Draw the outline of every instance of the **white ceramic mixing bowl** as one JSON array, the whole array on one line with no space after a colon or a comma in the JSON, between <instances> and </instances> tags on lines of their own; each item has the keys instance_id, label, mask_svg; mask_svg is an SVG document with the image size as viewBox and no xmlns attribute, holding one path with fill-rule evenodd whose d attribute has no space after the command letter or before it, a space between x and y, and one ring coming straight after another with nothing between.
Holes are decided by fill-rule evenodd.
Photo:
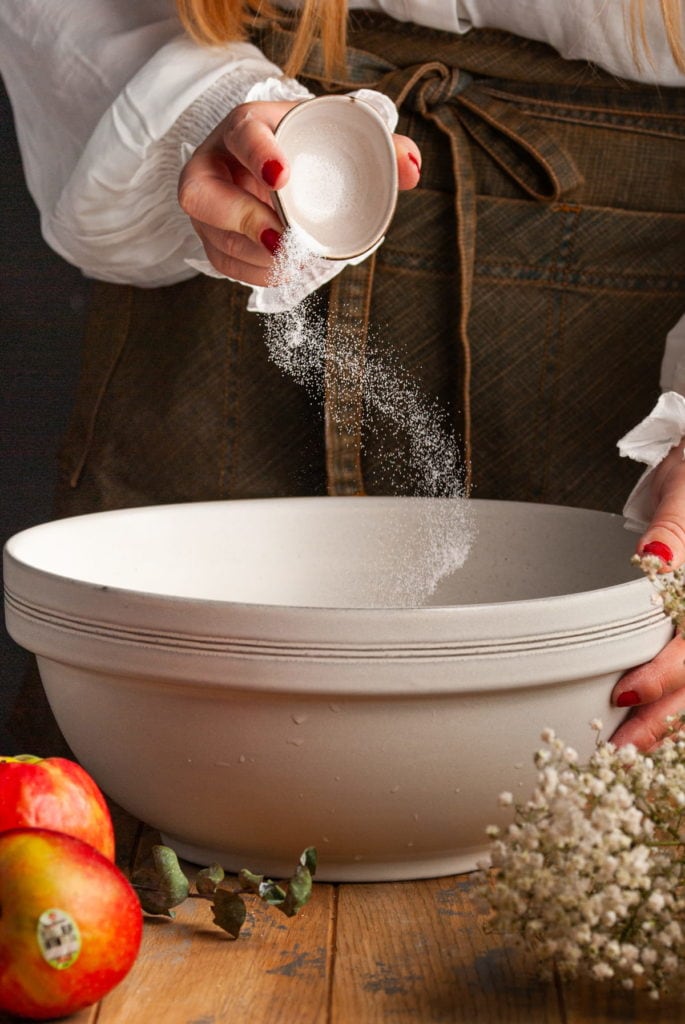
<instances>
[{"instance_id":1,"label":"white ceramic mixing bowl","mask_svg":"<svg viewBox=\"0 0 685 1024\"><path fill-rule=\"evenodd\" d=\"M383 607L383 586L409 570L420 573L433 516L463 516L464 502L411 498L307 498L204 503L117 511L47 523L18 534L7 543L5 557L7 628L18 643L37 654L43 683L60 727L76 755L113 800L156 828L187 859L284 875L306 845L317 846L323 880L387 880L435 876L472 869L486 845L485 825L507 819L496 800L502 789L527 797L534 775L532 756L547 725L586 754L595 740L588 723L599 715L610 733L621 717L608 701L612 686L623 670L652 657L671 636L668 620L651 604L651 586L628 562L634 541L615 515L548 506L481 501L467 503L475 535L466 563L440 583L428 607Z\"/></svg>"}]
</instances>

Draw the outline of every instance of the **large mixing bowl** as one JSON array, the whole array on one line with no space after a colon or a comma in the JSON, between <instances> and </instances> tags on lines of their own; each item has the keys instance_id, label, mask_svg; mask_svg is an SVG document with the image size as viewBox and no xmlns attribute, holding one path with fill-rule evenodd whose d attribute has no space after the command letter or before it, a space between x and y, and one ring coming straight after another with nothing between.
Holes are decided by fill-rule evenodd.
<instances>
[{"instance_id":1,"label":"large mixing bowl","mask_svg":"<svg viewBox=\"0 0 685 1024\"><path fill-rule=\"evenodd\" d=\"M326 497L203 503L116 511L47 523L13 536L5 551L6 619L13 639L37 655L42 679L60 728L77 757L116 802L163 833L164 840L188 860L285 875L305 846L317 846L323 880L388 880L435 876L472 869L487 845L485 826L505 819L496 799L503 789L526 798L535 774L531 759L543 728L550 725L584 755L595 742L588 721L599 715L610 733L621 718L608 699L621 672L654 656L672 634L668 621L651 602L651 585L629 565L634 541L617 515L551 506L440 499ZM425 598L425 582L444 555L438 574L453 566L423 607L401 607Z\"/></svg>"}]
</instances>

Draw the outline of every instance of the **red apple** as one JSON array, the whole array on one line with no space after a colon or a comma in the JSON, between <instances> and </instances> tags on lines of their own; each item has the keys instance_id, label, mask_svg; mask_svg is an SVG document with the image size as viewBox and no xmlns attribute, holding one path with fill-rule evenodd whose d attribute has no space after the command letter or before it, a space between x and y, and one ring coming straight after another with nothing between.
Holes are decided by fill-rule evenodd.
<instances>
[{"instance_id":1,"label":"red apple","mask_svg":"<svg viewBox=\"0 0 685 1024\"><path fill-rule=\"evenodd\" d=\"M27 754L16 757L0 757L0 832L15 828L31 827L51 829L75 836L91 844L110 860L114 860L115 842L111 817L103 795L90 775L76 762L58 757L42 759Z\"/></svg>"},{"instance_id":2,"label":"red apple","mask_svg":"<svg viewBox=\"0 0 685 1024\"><path fill-rule=\"evenodd\" d=\"M122 872L108 859L82 840L46 829L21 829L0 833L0 1010L37 1020L67 1015L98 1001L124 978L134 963L141 943L142 913L136 893Z\"/></svg>"}]
</instances>

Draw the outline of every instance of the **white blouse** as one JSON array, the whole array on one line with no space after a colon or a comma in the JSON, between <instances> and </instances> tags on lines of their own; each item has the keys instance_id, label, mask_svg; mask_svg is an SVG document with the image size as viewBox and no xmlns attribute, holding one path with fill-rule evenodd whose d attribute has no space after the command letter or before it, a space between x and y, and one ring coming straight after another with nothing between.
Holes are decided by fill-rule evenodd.
<instances>
[{"instance_id":1,"label":"white blouse","mask_svg":"<svg viewBox=\"0 0 685 1024\"><path fill-rule=\"evenodd\" d=\"M258 83L281 73L254 46L241 42L214 49L198 46L183 35L171 0L2 0L0 7L0 68L12 103L28 187L40 211L44 238L56 251L91 277L146 287L169 284L193 276L205 258L198 239L176 201L177 176L192 151L226 113L250 94L265 95ZM626 34L623 0L430 0L351 0L350 7L379 9L396 18L456 32L466 32L471 26L499 28L552 44L563 56L588 59L619 75L664 85L685 85L685 76L678 70L669 51L655 3L647 4L651 62L635 68ZM281 0L283 6L297 7L297 0Z\"/></svg>"},{"instance_id":2,"label":"white blouse","mask_svg":"<svg viewBox=\"0 0 685 1024\"><path fill-rule=\"evenodd\" d=\"M189 278L200 266L209 271L199 239L175 201L178 175L187 158L227 111L250 95L265 95L263 81L281 74L254 46L242 42L208 49L191 42L181 33L173 0L48 0L2 0L0 7L0 67L12 105L29 188L40 211L43 235L50 246L92 278L147 287L166 285ZM654 4L647 4L651 61L636 69L626 34L624 0L428 0L351 0L350 6L378 9L399 19L454 32L465 32L472 26L498 28L549 43L567 57L585 57L619 76L667 85L685 85L685 76L676 68ZM282 0L283 6L297 7L297 0Z\"/></svg>"},{"instance_id":3,"label":"white blouse","mask_svg":"<svg viewBox=\"0 0 685 1024\"><path fill-rule=\"evenodd\" d=\"M0 4L0 68L13 108L28 187L40 211L43 237L60 254L92 278L147 287L171 284L201 272L212 273L200 243L176 200L178 174L194 149L231 108L249 98L307 95L252 45L240 42L216 48L199 47L184 35L171 0L4 0ZM627 30L624 0L350 0L350 7L381 11L399 20L459 33L474 27L498 28L552 45L563 57L588 60L620 77L666 86L685 86L685 77L672 59L655 0L644 4L649 51L635 64ZM662 386L685 386L685 316L671 333ZM251 308L269 308L268 289L252 289ZM326 271L308 285L313 289L333 273L330 262ZM278 0L283 8L296 8L299 0Z\"/></svg>"}]
</instances>

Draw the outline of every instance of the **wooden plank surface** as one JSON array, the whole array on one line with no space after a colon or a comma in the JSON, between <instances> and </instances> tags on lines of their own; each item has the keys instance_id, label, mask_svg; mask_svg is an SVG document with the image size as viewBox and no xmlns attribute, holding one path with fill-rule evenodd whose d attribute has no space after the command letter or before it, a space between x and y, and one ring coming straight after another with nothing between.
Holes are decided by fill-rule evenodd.
<instances>
[{"instance_id":1,"label":"wooden plank surface","mask_svg":"<svg viewBox=\"0 0 685 1024\"><path fill-rule=\"evenodd\" d=\"M519 952L500 948L485 931L474 892L474 882L468 875L413 883L341 886L338 899L337 942L333 988L331 1024L410 1022L469 1024L480 1021L507 1024L544 1024L562 1021L554 984L537 981L530 965Z\"/></svg>"},{"instance_id":2,"label":"wooden plank surface","mask_svg":"<svg viewBox=\"0 0 685 1024\"><path fill-rule=\"evenodd\" d=\"M605 983L592 983L586 981L569 983L561 987L566 1024L685 1024L685 1000L681 992L675 992L655 1002L644 993L631 993Z\"/></svg>"},{"instance_id":3,"label":"wooden plank surface","mask_svg":"<svg viewBox=\"0 0 685 1024\"><path fill-rule=\"evenodd\" d=\"M213 925L206 901L189 899L178 911L175 920L146 919L143 948L136 964L126 980L104 999L96 1024L217 1024L247 1021L274 1024L317 1024L326 1020L328 989L332 886L319 886L306 909L291 922L271 909L252 903L240 938L234 941Z\"/></svg>"},{"instance_id":4,"label":"wooden plank surface","mask_svg":"<svg viewBox=\"0 0 685 1024\"><path fill-rule=\"evenodd\" d=\"M471 875L406 883L339 885L316 883L311 902L291 921L256 900L249 900L248 918L239 940L232 940L213 924L207 901L192 898L177 909L175 920L146 917L142 950L129 976L98 1005L63 1020L67 1024L315 1024L629 1024L685 1024L685 1003L676 996L658 1003L601 983L540 981L531 960L520 951L503 946L495 935L488 934ZM142 861L158 836L115 811L119 863L127 871ZM0 1024L15 1020L0 1014Z\"/></svg>"}]
</instances>

